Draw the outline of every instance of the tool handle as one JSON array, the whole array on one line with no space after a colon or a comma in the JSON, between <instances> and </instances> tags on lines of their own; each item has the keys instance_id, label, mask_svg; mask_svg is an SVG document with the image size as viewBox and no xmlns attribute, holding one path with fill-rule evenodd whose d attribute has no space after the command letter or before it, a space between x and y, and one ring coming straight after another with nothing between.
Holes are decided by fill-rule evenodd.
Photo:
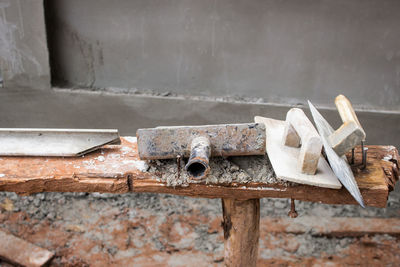
<instances>
[{"instance_id":1,"label":"tool handle","mask_svg":"<svg viewBox=\"0 0 400 267\"><path fill-rule=\"evenodd\" d=\"M322 142L318 133L311 122L305 114L303 110L298 108L293 108L288 111L286 118L286 127L284 133L283 140L284 144L288 144L287 140L289 135L288 127L292 126L300 138L301 146L297 165L300 172L305 174L314 175L316 172L322 148Z\"/></svg>"},{"instance_id":2,"label":"tool handle","mask_svg":"<svg viewBox=\"0 0 400 267\"><path fill-rule=\"evenodd\" d=\"M301 143L304 143L307 139L311 137L315 138L320 139L319 135L315 128L302 109L296 108L292 108L287 112L286 121L288 123L293 127L299 136L301 140ZM286 138L285 135L284 138Z\"/></svg>"},{"instance_id":3,"label":"tool handle","mask_svg":"<svg viewBox=\"0 0 400 267\"><path fill-rule=\"evenodd\" d=\"M336 153L340 156L344 155L347 152L352 149L362 141L364 141L366 136L365 132L362 127L349 100L343 95L338 95L335 100L335 103L343 123L339 128L328 137L331 146Z\"/></svg>"},{"instance_id":4,"label":"tool handle","mask_svg":"<svg viewBox=\"0 0 400 267\"><path fill-rule=\"evenodd\" d=\"M344 124L355 122L362 130L362 127L358 119L350 101L343 95L338 95L335 99L335 104L342 120Z\"/></svg>"}]
</instances>

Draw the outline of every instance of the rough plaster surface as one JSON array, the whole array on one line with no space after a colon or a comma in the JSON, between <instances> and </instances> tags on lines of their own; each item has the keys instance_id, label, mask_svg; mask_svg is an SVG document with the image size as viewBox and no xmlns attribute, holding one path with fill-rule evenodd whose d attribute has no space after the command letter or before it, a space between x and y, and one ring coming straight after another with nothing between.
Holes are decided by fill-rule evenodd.
<instances>
[{"instance_id":1,"label":"rough plaster surface","mask_svg":"<svg viewBox=\"0 0 400 267\"><path fill-rule=\"evenodd\" d=\"M359 108L400 111L400 32L400 2L395 0L348 0L331 1L319 0L293 1L255 0L251 1L239 0L210 0L200 1L194 0L140 1L123 0L116 2L105 0L47 0L47 9L54 82L74 87L118 87L122 88L155 89L161 92L170 91L188 95L198 95L215 96L236 95L262 98L264 102L291 104L304 103L310 98L316 104L333 106L333 98L340 93L345 94Z\"/></svg>"},{"instance_id":2,"label":"rough plaster surface","mask_svg":"<svg viewBox=\"0 0 400 267\"><path fill-rule=\"evenodd\" d=\"M50 76L49 61L45 26L44 21L44 15L43 0L0 0L0 67L5 86L29 86L39 88L50 88Z\"/></svg>"}]
</instances>

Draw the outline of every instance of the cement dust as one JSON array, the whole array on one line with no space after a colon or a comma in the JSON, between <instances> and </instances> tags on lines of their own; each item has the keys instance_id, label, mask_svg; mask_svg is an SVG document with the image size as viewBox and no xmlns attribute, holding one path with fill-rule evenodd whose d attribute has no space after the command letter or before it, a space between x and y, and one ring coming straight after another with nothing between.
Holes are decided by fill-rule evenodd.
<instances>
[{"instance_id":1,"label":"cement dust","mask_svg":"<svg viewBox=\"0 0 400 267\"><path fill-rule=\"evenodd\" d=\"M239 183L244 184L251 182L263 183L267 184L272 183L278 183L287 184L284 181L277 179L275 175L267 155L261 156L242 156L225 158L219 157L210 158L210 172L206 178L201 181L194 180L189 177L184 168L187 162L183 159L180 159L180 167L178 171L178 164L177 160L157 160L149 161L149 168L148 172L152 173L156 176L158 181L167 183L167 186L180 186L184 187L192 183L219 184Z\"/></svg>"}]
</instances>

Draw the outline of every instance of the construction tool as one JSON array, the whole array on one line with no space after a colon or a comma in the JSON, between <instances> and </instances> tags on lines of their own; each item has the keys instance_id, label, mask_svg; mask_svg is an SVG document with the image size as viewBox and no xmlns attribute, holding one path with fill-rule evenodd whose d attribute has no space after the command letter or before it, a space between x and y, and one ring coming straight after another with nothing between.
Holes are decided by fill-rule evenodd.
<instances>
[{"instance_id":1,"label":"construction tool","mask_svg":"<svg viewBox=\"0 0 400 267\"><path fill-rule=\"evenodd\" d=\"M138 129L137 134L138 150L140 159L144 160L165 159L171 159L179 157L189 157L185 169L192 178L196 180L200 180L204 178L210 170L209 163L209 157L216 156L226 157L231 156L256 155L264 155L266 141L265 128L264 124L255 123L235 124L217 125L161 127L146 129Z\"/></svg>"},{"instance_id":2,"label":"construction tool","mask_svg":"<svg viewBox=\"0 0 400 267\"><path fill-rule=\"evenodd\" d=\"M318 133L310 121L302 110L298 108L292 108L287 112L285 129L283 136L283 141L284 145L289 146L297 147L301 146L300 154L298 160L298 168L301 173L307 174L314 175L317 169L319 159L321 154L322 148L322 143Z\"/></svg>"},{"instance_id":3,"label":"construction tool","mask_svg":"<svg viewBox=\"0 0 400 267\"><path fill-rule=\"evenodd\" d=\"M120 144L120 140L118 130L114 129L61 129L7 128L0 128L0 156L60 156L67 157L80 156L95 150L104 145L111 144Z\"/></svg>"},{"instance_id":4,"label":"construction tool","mask_svg":"<svg viewBox=\"0 0 400 267\"><path fill-rule=\"evenodd\" d=\"M365 207L363 199L352 171L348 163L345 155L339 156L332 147L330 140L332 140L332 134L336 135L337 144L344 144L340 147L346 147L352 149L351 141L354 139L354 136L360 136L357 134L350 134L347 128L343 127L339 128L335 134L333 129L312 104L309 100L308 102L311 112L321 138L327 158L333 171L345 187L361 206ZM350 114L354 122L355 114L351 106L346 105L346 110L342 110L341 105L337 105L340 114ZM342 136L342 140L339 139L338 136ZM344 133L339 131L344 130Z\"/></svg>"},{"instance_id":5,"label":"construction tool","mask_svg":"<svg viewBox=\"0 0 400 267\"><path fill-rule=\"evenodd\" d=\"M343 95L338 95L335 100L335 104L342 120L343 124L335 131L327 137L328 142L333 149L338 155L338 156L342 156L346 153L365 140L366 136L365 132L362 127L349 100Z\"/></svg>"},{"instance_id":6,"label":"construction tool","mask_svg":"<svg viewBox=\"0 0 400 267\"><path fill-rule=\"evenodd\" d=\"M322 143L314 127L301 109L291 109L287 114L286 121L276 120L257 116L254 118L255 122L264 123L266 127L266 148L269 159L277 177L281 179L303 184L335 189L340 189L342 186L325 159L321 156Z\"/></svg>"}]
</instances>

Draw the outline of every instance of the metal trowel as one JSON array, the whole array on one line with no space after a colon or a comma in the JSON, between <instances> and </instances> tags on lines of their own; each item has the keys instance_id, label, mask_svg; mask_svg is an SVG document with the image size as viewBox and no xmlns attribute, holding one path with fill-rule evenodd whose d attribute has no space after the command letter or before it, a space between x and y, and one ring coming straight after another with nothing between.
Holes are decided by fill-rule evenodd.
<instances>
[{"instance_id":1,"label":"metal trowel","mask_svg":"<svg viewBox=\"0 0 400 267\"><path fill-rule=\"evenodd\" d=\"M0 128L0 156L48 156L71 157L81 156L97 149L105 145L121 144L118 130L114 129L59 129L37 128Z\"/></svg>"},{"instance_id":2,"label":"metal trowel","mask_svg":"<svg viewBox=\"0 0 400 267\"><path fill-rule=\"evenodd\" d=\"M344 154L348 151L352 149L358 144L365 139L365 132L361 127L353 109L348 99L341 95L337 97L335 102L344 123L338 130L334 131L334 130L318 111L310 101L308 101L309 107L324 147L327 158L333 171L340 181L355 199L362 207L365 207L363 199L352 171Z\"/></svg>"}]
</instances>

